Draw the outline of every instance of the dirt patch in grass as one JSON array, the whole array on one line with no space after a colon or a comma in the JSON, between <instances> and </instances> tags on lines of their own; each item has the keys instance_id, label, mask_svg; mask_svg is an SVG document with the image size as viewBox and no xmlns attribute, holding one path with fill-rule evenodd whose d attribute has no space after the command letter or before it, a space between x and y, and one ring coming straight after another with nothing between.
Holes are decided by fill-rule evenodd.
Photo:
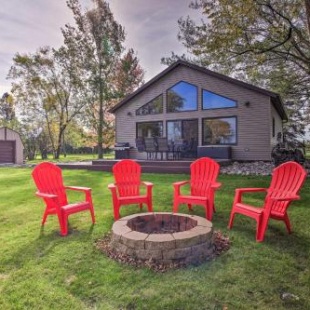
<instances>
[{"instance_id":1,"label":"dirt patch in grass","mask_svg":"<svg viewBox=\"0 0 310 310\"><path fill-rule=\"evenodd\" d=\"M144 267L148 268L156 272L162 273L172 269L184 268L188 266L182 262L177 262L167 265L162 264L153 260L148 260L144 261L122 253L118 253L110 247L111 234L109 234L102 239L97 240L95 244L98 249L104 253L110 258L118 262L129 265L139 268ZM214 250L212 255L207 259L210 261L221 255L223 253L229 250L230 246L230 242L228 237L223 235L220 231L215 231L213 236L214 240L214 245L213 243ZM202 262L197 262L197 265L201 263Z\"/></svg>"}]
</instances>

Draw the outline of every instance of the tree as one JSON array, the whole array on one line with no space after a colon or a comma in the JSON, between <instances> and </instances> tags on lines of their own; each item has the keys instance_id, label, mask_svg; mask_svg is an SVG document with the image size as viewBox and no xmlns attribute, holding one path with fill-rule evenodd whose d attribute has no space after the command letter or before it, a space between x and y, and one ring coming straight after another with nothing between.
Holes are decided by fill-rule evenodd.
<instances>
[{"instance_id":1,"label":"tree","mask_svg":"<svg viewBox=\"0 0 310 310\"><path fill-rule=\"evenodd\" d=\"M5 92L2 97L1 102L1 114L2 118L6 120L6 121L10 121L14 119L15 117L15 111L14 100L12 94Z\"/></svg>"},{"instance_id":2,"label":"tree","mask_svg":"<svg viewBox=\"0 0 310 310\"><path fill-rule=\"evenodd\" d=\"M79 93L79 89L82 83L80 77L78 69L75 65L74 59L68 50L64 46L57 50L47 47L39 49L35 54L16 54L13 60L14 63L9 72L9 78L14 80L13 87L13 91L20 109L22 116L24 122L37 120L38 123L44 123L47 131L55 158L58 160L60 153L64 134L69 123L81 113L86 104L83 100Z\"/></svg>"},{"instance_id":3,"label":"tree","mask_svg":"<svg viewBox=\"0 0 310 310\"><path fill-rule=\"evenodd\" d=\"M289 113L293 118L297 119L296 111L301 112L304 116L309 114L310 96L310 0L242 0L199 0L191 2L191 7L200 10L206 19L197 24L189 17L178 20L180 31L178 38L194 57L195 62L209 68L270 89L279 93L287 101L294 104L289 107ZM163 58L163 63L168 63L177 58L175 54L170 58ZM298 124L302 133L303 123L301 119Z\"/></svg>"},{"instance_id":4,"label":"tree","mask_svg":"<svg viewBox=\"0 0 310 310\"><path fill-rule=\"evenodd\" d=\"M0 126L6 127L18 131L20 125L19 121L16 116L15 111L16 105L16 101L12 94L7 92L5 92L0 99Z\"/></svg>"},{"instance_id":5,"label":"tree","mask_svg":"<svg viewBox=\"0 0 310 310\"><path fill-rule=\"evenodd\" d=\"M131 48L126 52L124 46L125 35L123 27L116 22L107 2L100 0L93 0L94 8L83 12L80 5L79 0L68 0L67 5L72 11L76 23L76 27L66 25L62 31L66 45L72 54L77 55L76 59L81 60L78 64L84 75L84 84L81 89L84 93L84 98L87 98L88 106L87 112L88 116L86 123L97 131L98 139L98 158L103 158L103 151L104 135L108 136L113 126L113 119L108 115L108 111L115 103L142 83L144 73L140 66L134 52Z\"/></svg>"}]
</instances>

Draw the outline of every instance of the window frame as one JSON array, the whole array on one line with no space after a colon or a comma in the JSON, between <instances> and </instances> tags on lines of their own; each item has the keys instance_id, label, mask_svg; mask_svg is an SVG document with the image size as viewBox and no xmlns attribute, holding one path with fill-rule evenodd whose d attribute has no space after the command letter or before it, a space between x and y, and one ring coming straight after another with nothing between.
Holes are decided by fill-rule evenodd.
<instances>
[{"instance_id":1,"label":"window frame","mask_svg":"<svg viewBox=\"0 0 310 310\"><path fill-rule=\"evenodd\" d=\"M202 118L202 122L201 126L202 132L202 145L205 146L234 146L238 145L238 119L237 115L228 115L230 116L226 116L208 117ZM208 144L204 143L204 122L205 120L218 119L224 119L226 118L235 118L235 122L236 126L235 130L236 142L232 143L212 144Z\"/></svg>"},{"instance_id":2,"label":"window frame","mask_svg":"<svg viewBox=\"0 0 310 310\"><path fill-rule=\"evenodd\" d=\"M166 113L168 114L172 113L176 113L191 112L198 111L198 106L199 88L198 86L191 83L187 82L183 80L180 80L180 81L176 83L172 86L167 89L166 88L165 94L166 92ZM174 87L181 83L185 83L194 87L195 87L196 91L196 109L191 110L175 111L169 111L168 109L169 105L168 96L168 92Z\"/></svg>"},{"instance_id":3,"label":"window frame","mask_svg":"<svg viewBox=\"0 0 310 310\"><path fill-rule=\"evenodd\" d=\"M203 88L201 90L201 107L203 111L209 110L213 110L224 109L238 108L238 101L225 96L219 94L208 90ZM227 107L222 107L208 108L204 108L204 95L203 97L204 91L208 92L217 96L222 97L228 100L235 102L235 106Z\"/></svg>"}]
</instances>

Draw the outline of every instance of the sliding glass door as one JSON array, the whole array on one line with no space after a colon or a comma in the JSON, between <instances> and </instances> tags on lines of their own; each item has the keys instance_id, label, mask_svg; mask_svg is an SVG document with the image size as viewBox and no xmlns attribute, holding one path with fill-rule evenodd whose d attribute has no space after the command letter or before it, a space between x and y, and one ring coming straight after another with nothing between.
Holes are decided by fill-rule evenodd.
<instances>
[{"instance_id":1,"label":"sliding glass door","mask_svg":"<svg viewBox=\"0 0 310 310\"><path fill-rule=\"evenodd\" d=\"M189 120L179 120L167 121L167 135L169 142L176 143L180 142L178 141L183 141L189 143L194 140L194 141L198 142L198 120L196 119L191 119Z\"/></svg>"}]
</instances>

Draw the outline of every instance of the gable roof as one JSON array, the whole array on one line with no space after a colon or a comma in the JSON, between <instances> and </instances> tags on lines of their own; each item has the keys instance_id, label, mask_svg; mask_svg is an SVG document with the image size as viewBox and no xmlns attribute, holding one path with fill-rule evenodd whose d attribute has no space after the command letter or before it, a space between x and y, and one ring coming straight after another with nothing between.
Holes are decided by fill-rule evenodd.
<instances>
[{"instance_id":1,"label":"gable roof","mask_svg":"<svg viewBox=\"0 0 310 310\"><path fill-rule=\"evenodd\" d=\"M149 87L153 84L176 68L180 66L184 66L198 71L208 75L231 83L242 87L262 94L270 97L273 104L282 119L287 121L288 117L285 111L283 103L281 98L279 94L270 91L244 82L227 76L210 70L199 66L192 63L187 62L183 60L178 60L139 88L135 91L127 96L121 101L108 111L111 113L114 113L123 106L129 101Z\"/></svg>"}]
</instances>

